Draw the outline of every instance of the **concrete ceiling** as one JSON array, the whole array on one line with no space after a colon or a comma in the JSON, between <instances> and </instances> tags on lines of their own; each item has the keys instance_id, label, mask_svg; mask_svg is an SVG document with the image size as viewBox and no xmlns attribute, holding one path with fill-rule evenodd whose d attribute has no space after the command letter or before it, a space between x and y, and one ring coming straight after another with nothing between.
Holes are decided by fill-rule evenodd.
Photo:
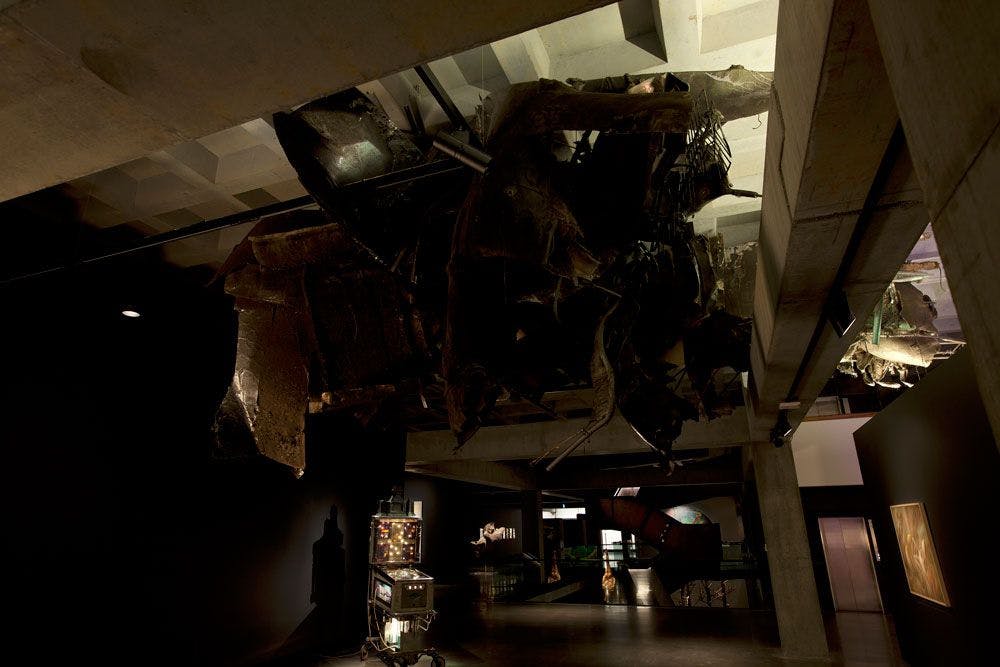
<instances>
[{"instance_id":1,"label":"concrete ceiling","mask_svg":"<svg viewBox=\"0 0 1000 667\"><path fill-rule=\"evenodd\" d=\"M0 185L1 201L135 159L164 147L204 136L395 71L606 4L603 0L550 0L542 3L511 0L484 3L438 0L409 3L314 0L198 0L183 3L154 0L39 0L6 4L0 16L0 133L5 139Z\"/></svg>"},{"instance_id":2,"label":"concrete ceiling","mask_svg":"<svg viewBox=\"0 0 1000 667\"><path fill-rule=\"evenodd\" d=\"M380 102L399 125L407 126L403 105L417 106L429 127L445 123L445 116L409 65L427 61L462 111L470 116L482 99L515 83L542 78L592 78L617 74L723 69L734 63L758 70L773 70L778 0L629 0L605 6L595 1L476 3L474 12L446 0L433 0L412 11L379 3L296 2L277 12L269 2L189 3L183 11L171 3L108 1L97 7L80 0L43 0L12 4L0 13L0 90L0 131L9 139L0 158L0 201L54 184L76 201L82 222L102 229L127 225L150 235L304 194L267 121L271 113L355 85ZM735 188L762 191L767 117L728 122L725 129L734 153L731 177ZM761 201L725 197L706 206L696 217L697 231L720 230L732 244L756 238ZM163 251L167 260L182 266L219 263L247 231L245 226L169 244Z\"/></svg>"}]
</instances>

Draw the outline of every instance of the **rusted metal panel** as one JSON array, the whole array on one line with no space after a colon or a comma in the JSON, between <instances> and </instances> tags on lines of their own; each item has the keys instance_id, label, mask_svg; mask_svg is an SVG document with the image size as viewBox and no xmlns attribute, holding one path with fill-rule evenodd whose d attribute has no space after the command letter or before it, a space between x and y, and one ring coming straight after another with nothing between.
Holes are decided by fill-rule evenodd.
<instances>
[{"instance_id":1,"label":"rusted metal panel","mask_svg":"<svg viewBox=\"0 0 1000 667\"><path fill-rule=\"evenodd\" d=\"M263 305L240 310L236 363L232 382L218 422L217 433L224 437L240 422L251 436L261 454L296 469L305 469L305 416L307 409L308 379L299 344L293 310L279 306Z\"/></svg>"}]
</instances>

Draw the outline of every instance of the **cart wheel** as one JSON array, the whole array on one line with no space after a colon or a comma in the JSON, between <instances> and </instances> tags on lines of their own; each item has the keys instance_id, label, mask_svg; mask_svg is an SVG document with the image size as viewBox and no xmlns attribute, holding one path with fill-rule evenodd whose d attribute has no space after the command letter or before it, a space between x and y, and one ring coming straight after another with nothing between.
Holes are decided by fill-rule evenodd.
<instances>
[{"instance_id":1,"label":"cart wheel","mask_svg":"<svg viewBox=\"0 0 1000 667\"><path fill-rule=\"evenodd\" d=\"M439 655L433 655L432 658L432 667L445 667L446 661L444 657Z\"/></svg>"}]
</instances>

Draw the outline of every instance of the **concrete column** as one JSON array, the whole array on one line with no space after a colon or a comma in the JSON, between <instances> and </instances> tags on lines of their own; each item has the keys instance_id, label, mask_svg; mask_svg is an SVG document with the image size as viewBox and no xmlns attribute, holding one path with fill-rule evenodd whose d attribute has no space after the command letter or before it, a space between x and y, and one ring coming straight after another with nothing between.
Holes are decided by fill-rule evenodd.
<instances>
[{"instance_id":1,"label":"concrete column","mask_svg":"<svg viewBox=\"0 0 1000 667\"><path fill-rule=\"evenodd\" d=\"M544 527L542 517L542 493L536 489L522 492L522 549L524 553L530 554L538 557L539 561L542 565L539 572L540 582L544 582L547 571L545 567L544 540Z\"/></svg>"},{"instance_id":2,"label":"concrete column","mask_svg":"<svg viewBox=\"0 0 1000 667\"><path fill-rule=\"evenodd\" d=\"M749 445L756 482L764 534L767 558L782 650L785 656L791 658L825 658L828 654L825 630L816 587L799 491L791 449L788 445L778 448L768 442L756 442Z\"/></svg>"},{"instance_id":3,"label":"concrete column","mask_svg":"<svg viewBox=\"0 0 1000 667\"><path fill-rule=\"evenodd\" d=\"M995 287L1000 281L1000 226L996 222L1000 207L1000 188L995 187L1000 176L1000 80L993 74L1000 66L1000 53L995 40L1000 31L1000 6L993 0L965 0L958 8L949 3L880 0L868 2L885 67L927 207L966 339L973 355L978 384L996 440L1000 446L1000 304L995 295Z\"/></svg>"},{"instance_id":4,"label":"concrete column","mask_svg":"<svg viewBox=\"0 0 1000 667\"><path fill-rule=\"evenodd\" d=\"M586 501L586 515L585 534L586 544L589 546L597 546L596 556L601 557L603 552L602 540L603 514L598 501L594 499Z\"/></svg>"}]
</instances>

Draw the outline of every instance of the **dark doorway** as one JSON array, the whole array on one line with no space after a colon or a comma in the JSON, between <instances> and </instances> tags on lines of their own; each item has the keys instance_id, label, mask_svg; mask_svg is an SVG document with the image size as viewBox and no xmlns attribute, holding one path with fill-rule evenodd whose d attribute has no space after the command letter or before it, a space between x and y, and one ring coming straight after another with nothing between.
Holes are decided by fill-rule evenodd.
<instances>
[{"instance_id":1,"label":"dark doorway","mask_svg":"<svg viewBox=\"0 0 1000 667\"><path fill-rule=\"evenodd\" d=\"M882 613L883 609L877 583L865 521L860 517L823 517L819 519L820 532L835 611L861 611Z\"/></svg>"}]
</instances>

